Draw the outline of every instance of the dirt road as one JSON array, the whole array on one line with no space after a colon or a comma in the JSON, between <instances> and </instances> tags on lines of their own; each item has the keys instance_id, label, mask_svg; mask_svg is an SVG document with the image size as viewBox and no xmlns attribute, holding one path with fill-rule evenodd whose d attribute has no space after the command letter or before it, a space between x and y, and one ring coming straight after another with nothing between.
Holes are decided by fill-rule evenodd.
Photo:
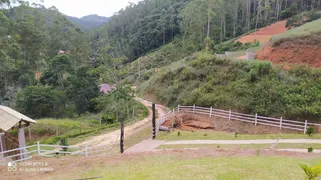
<instances>
[{"instance_id":1,"label":"dirt road","mask_svg":"<svg viewBox=\"0 0 321 180\"><path fill-rule=\"evenodd\" d=\"M88 140L81 143L74 145L77 146L85 146L86 144L89 146L97 146L95 145L104 146L118 144L120 139L120 130L115 131L93 137ZM125 138L126 138L137 132L138 132L148 125L151 122L152 118L152 113L150 108L152 104L151 102L144 100L140 98L136 98L136 100L140 102L146 106L149 110L149 116L142 120L131 125L125 126ZM160 105L156 105L156 110L158 114L158 117L165 115L167 111L165 107Z\"/></svg>"}]
</instances>

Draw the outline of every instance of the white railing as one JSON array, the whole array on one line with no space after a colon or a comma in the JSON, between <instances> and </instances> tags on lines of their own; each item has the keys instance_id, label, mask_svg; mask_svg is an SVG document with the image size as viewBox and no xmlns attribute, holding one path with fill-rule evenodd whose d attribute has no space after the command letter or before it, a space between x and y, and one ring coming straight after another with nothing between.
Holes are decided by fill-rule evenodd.
<instances>
[{"instance_id":1,"label":"white railing","mask_svg":"<svg viewBox=\"0 0 321 180\"><path fill-rule=\"evenodd\" d=\"M84 145L86 146L66 146L56 145L40 144L38 141L36 145L28 146L20 148L0 152L0 165L5 165L9 163L19 162L31 159L33 155L38 155L46 157L52 157L63 154L64 155L80 155L88 157L88 156L99 155L113 154L117 152L118 151L117 146L111 146L113 145L108 146L104 145L92 146ZM13 155L9 155L12 154L13 152Z\"/></svg>"},{"instance_id":2,"label":"white railing","mask_svg":"<svg viewBox=\"0 0 321 180\"><path fill-rule=\"evenodd\" d=\"M178 104L178 107L174 109L170 112L164 116L159 118L157 121L157 132L159 131L159 127L171 116L175 115L175 113L182 112L205 115L216 117L224 118L230 120L228 121L233 120L245 122L252 123L256 126L259 125L263 125L277 127L281 129L289 129L293 130L302 131L306 134L307 128L310 126L320 126L321 128L321 124L312 123L308 123L308 121L303 122L291 120L287 120L282 118L276 118L260 116L257 114L254 115L246 114L224 110L212 108L200 107L194 105L192 106L179 106Z\"/></svg>"}]
</instances>

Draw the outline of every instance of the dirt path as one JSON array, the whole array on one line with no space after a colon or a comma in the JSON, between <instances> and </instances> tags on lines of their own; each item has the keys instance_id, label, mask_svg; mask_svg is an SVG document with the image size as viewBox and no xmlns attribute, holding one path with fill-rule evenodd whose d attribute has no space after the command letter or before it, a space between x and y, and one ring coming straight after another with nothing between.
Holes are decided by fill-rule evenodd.
<instances>
[{"instance_id":1,"label":"dirt path","mask_svg":"<svg viewBox=\"0 0 321 180\"><path fill-rule=\"evenodd\" d=\"M236 145L241 144L272 144L277 142L278 143L283 143L296 144L294 143L303 144L321 144L321 140L317 139L281 139L277 140L273 139L264 139L260 140L189 140L173 141L169 141L164 143L164 145L175 145L190 144L188 145L195 144L232 144Z\"/></svg>"},{"instance_id":2,"label":"dirt path","mask_svg":"<svg viewBox=\"0 0 321 180\"><path fill-rule=\"evenodd\" d=\"M98 145L101 146L112 145L118 143L119 143L120 137L120 129L115 131L93 137L81 143L74 145L77 146L85 146L86 144L89 146L94 146ZM152 104L151 102L144 100L140 98L136 98L136 100L140 102L146 106L149 110L149 116L144 119L145 120L140 121L128 126L125 126L125 138L127 138L133 134L142 130L145 126L146 125L151 122L152 117L152 113L150 108L149 108ZM156 105L156 109L158 114L158 117L162 116L166 114L166 109L165 107L160 105Z\"/></svg>"}]
</instances>

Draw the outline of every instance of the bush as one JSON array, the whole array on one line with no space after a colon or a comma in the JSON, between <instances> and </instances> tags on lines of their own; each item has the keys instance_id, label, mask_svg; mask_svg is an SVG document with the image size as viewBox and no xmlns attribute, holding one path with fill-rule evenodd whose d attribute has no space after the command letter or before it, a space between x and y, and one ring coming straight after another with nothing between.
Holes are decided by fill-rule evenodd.
<instances>
[{"instance_id":1,"label":"bush","mask_svg":"<svg viewBox=\"0 0 321 180\"><path fill-rule=\"evenodd\" d=\"M313 136L312 135L314 131L314 128L312 127L308 127L306 132L309 136Z\"/></svg>"},{"instance_id":2,"label":"bush","mask_svg":"<svg viewBox=\"0 0 321 180\"><path fill-rule=\"evenodd\" d=\"M308 148L308 153L312 153L313 152L313 148L311 147Z\"/></svg>"},{"instance_id":3,"label":"bush","mask_svg":"<svg viewBox=\"0 0 321 180\"><path fill-rule=\"evenodd\" d=\"M63 146L69 146L68 142L66 137L63 137L60 141L60 145ZM62 147L63 151L67 152L68 151L68 147L63 147L63 149Z\"/></svg>"},{"instance_id":4,"label":"bush","mask_svg":"<svg viewBox=\"0 0 321 180\"><path fill-rule=\"evenodd\" d=\"M116 120L115 114L109 113L107 114L105 114L101 116L101 120L102 124L113 124L117 121Z\"/></svg>"},{"instance_id":5,"label":"bush","mask_svg":"<svg viewBox=\"0 0 321 180\"><path fill-rule=\"evenodd\" d=\"M309 12L304 12L298 15L294 16L287 21L286 26L288 28L293 28L301 26L306 23L311 22L320 18L321 18L321 14L315 11L307 11Z\"/></svg>"}]
</instances>

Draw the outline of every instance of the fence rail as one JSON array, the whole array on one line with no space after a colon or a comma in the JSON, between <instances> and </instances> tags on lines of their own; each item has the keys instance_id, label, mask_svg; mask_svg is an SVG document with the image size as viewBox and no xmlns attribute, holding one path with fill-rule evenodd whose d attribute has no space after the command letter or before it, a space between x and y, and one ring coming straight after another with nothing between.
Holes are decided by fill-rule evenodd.
<instances>
[{"instance_id":1,"label":"fence rail","mask_svg":"<svg viewBox=\"0 0 321 180\"><path fill-rule=\"evenodd\" d=\"M69 155L80 155L88 157L89 156L99 155L114 154L119 149L115 150L117 146L113 145L113 146L100 145L96 146L87 146L89 145L81 146L68 146L56 145L40 144L38 141L36 145L34 145L28 146L10 150L6 151L0 152L0 165L5 165L9 163L9 162L14 163L24 161L30 159L34 155L38 155L46 157L52 157L60 154ZM8 154L13 152L20 152L12 155Z\"/></svg>"},{"instance_id":2,"label":"fence rail","mask_svg":"<svg viewBox=\"0 0 321 180\"><path fill-rule=\"evenodd\" d=\"M255 126L260 125L264 125L268 126L277 127L281 129L288 129L292 130L303 131L305 135L306 134L307 128L310 126L320 126L321 128L321 124L312 123L308 123L308 121L303 122L291 120L283 119L282 117L280 118L276 118L260 116L257 114L253 115L249 114L245 114L237 112L233 112L230 110L225 110L203 107L199 107L194 105L192 106L181 106L177 105L179 106L175 108L174 109L164 116L159 118L157 121L157 133L159 132L159 128L169 117L174 115L179 112L184 112L196 114L207 115L211 117L218 117L228 119L229 121L232 120L240 121L249 123L253 123Z\"/></svg>"}]
</instances>

